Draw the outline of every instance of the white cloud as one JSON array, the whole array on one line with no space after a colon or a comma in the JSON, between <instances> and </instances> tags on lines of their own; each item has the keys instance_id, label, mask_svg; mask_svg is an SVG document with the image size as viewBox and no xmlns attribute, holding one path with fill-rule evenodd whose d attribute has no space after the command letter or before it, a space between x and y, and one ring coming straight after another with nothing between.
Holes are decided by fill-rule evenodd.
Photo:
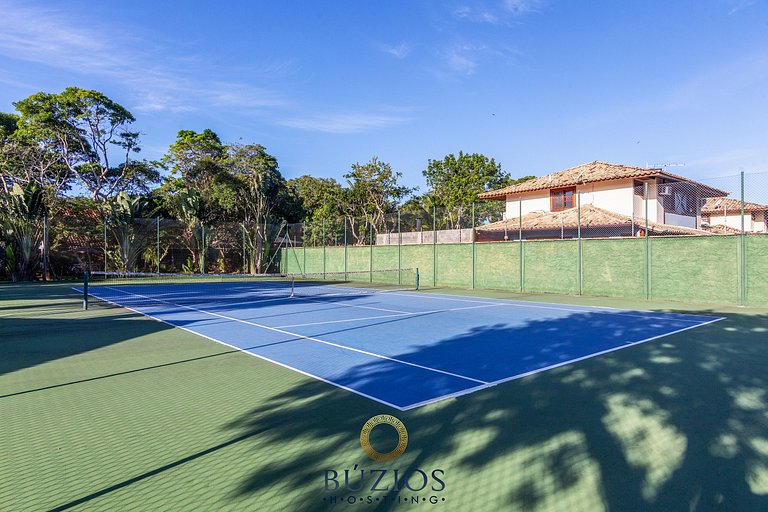
<instances>
[{"instance_id":1,"label":"white cloud","mask_svg":"<svg viewBox=\"0 0 768 512\"><path fill-rule=\"evenodd\" d=\"M470 47L462 46L460 47L455 47L449 50L446 55L446 60L447 64L451 70L468 75L474 73L478 64L475 58L469 55L475 51Z\"/></svg>"},{"instance_id":2,"label":"white cloud","mask_svg":"<svg viewBox=\"0 0 768 512\"><path fill-rule=\"evenodd\" d=\"M381 128L385 128L405 123L410 119L401 115L385 114L351 113L328 113L307 117L295 117L283 119L278 124L289 127L309 131L338 134L348 134L366 132Z\"/></svg>"},{"instance_id":3,"label":"white cloud","mask_svg":"<svg viewBox=\"0 0 768 512\"><path fill-rule=\"evenodd\" d=\"M410 54L411 50L410 44L402 43L396 46L384 45L381 46L382 51L391 55L398 59L404 59Z\"/></svg>"},{"instance_id":4,"label":"white cloud","mask_svg":"<svg viewBox=\"0 0 768 512\"><path fill-rule=\"evenodd\" d=\"M0 54L15 60L34 63L85 75L112 79L128 88L134 97L131 109L146 112L179 112L195 110L209 106L232 107L240 109L253 109L282 106L289 102L274 91L245 83L207 80L200 80L180 65L187 61L187 67L199 72L200 64L194 56L185 56L170 63L159 62L156 57L160 52L146 41L134 37L124 36L107 26L95 26L83 19L75 19L61 10L24 6L20 4L0 1L0 10L4 16L3 29L0 33ZM283 64L272 64L269 69L285 68ZM151 60L144 55L153 55Z\"/></svg>"},{"instance_id":5,"label":"white cloud","mask_svg":"<svg viewBox=\"0 0 768 512\"><path fill-rule=\"evenodd\" d=\"M487 2L483 1L475 2L469 5L462 5L453 10L453 16L459 19L472 22L499 25L509 23L512 18L516 18L531 13L539 12L543 8L545 4L544 0L500 0L502 1Z\"/></svg>"}]
</instances>

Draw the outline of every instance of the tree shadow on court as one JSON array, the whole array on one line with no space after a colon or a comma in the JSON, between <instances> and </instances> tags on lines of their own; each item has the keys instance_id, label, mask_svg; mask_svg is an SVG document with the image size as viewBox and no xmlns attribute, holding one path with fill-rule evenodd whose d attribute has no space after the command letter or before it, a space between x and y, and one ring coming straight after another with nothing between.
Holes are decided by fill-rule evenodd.
<instances>
[{"instance_id":1,"label":"tree shadow on court","mask_svg":"<svg viewBox=\"0 0 768 512\"><path fill-rule=\"evenodd\" d=\"M445 497L444 510L492 509L523 510L765 510L768 504L768 344L765 336L768 314L729 314L726 320L547 371L409 411L398 411L315 380L281 393L226 426L234 437L251 433L261 446L258 467L234 489L232 498L269 494L275 509L327 510L330 497L380 497L380 502L358 503L355 508L383 510L401 508L395 492L344 491L344 471L349 469L350 485L360 484L359 469L400 469L400 475L414 469L445 470L445 491L399 492L399 497ZM623 329L622 321L583 311L561 319L531 322L522 327L490 326L424 346L397 358L422 361L439 360L441 352L488 342L500 343L541 336L583 338L599 322L610 322L601 328ZM410 440L406 454L391 463L379 463L366 458L359 446L359 432L366 419L381 413L395 414L407 426ZM395 387L397 377L382 365L374 364L351 369L347 378L374 379ZM341 488L332 493L324 490L326 469L336 471Z\"/></svg>"}]
</instances>

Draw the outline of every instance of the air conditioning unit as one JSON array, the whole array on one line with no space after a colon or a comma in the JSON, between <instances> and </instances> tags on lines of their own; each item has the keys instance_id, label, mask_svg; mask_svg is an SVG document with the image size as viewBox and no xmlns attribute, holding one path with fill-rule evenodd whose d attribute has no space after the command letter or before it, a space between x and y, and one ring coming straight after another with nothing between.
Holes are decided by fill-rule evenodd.
<instances>
[{"instance_id":1,"label":"air conditioning unit","mask_svg":"<svg viewBox=\"0 0 768 512\"><path fill-rule=\"evenodd\" d=\"M658 195L665 196L670 196L671 194L671 187L668 185L660 185L658 188Z\"/></svg>"}]
</instances>

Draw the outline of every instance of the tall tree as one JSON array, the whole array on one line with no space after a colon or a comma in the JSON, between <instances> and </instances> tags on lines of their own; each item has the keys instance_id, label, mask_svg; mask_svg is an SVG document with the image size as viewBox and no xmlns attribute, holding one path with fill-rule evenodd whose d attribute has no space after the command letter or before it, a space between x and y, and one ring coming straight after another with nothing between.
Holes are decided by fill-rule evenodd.
<instances>
[{"instance_id":1,"label":"tall tree","mask_svg":"<svg viewBox=\"0 0 768 512\"><path fill-rule=\"evenodd\" d=\"M48 141L66 166L77 178L93 199L102 201L137 183L159 181L159 175L152 165L133 165L132 156L140 151L138 132L126 129L136 120L128 110L99 91L69 87L57 94L40 92L13 104L21 115L18 124L22 136L39 141Z\"/></svg>"},{"instance_id":2,"label":"tall tree","mask_svg":"<svg viewBox=\"0 0 768 512\"><path fill-rule=\"evenodd\" d=\"M275 210L286 197L287 190L286 181L279 170L276 158L266 152L265 148L258 144L238 144L230 144L227 149L228 155L226 166L236 184L237 203L243 225L249 252L249 272L263 272L267 261L269 246L266 241L270 238L269 222Z\"/></svg>"},{"instance_id":3,"label":"tall tree","mask_svg":"<svg viewBox=\"0 0 768 512\"><path fill-rule=\"evenodd\" d=\"M60 192L69 188L71 177L71 173L61 160L50 139L33 138L18 129L19 116L12 114L0 113L0 189L7 195L11 193L14 184L18 184L22 187L31 182L37 183L43 192L46 205L50 208L53 204L53 200Z\"/></svg>"},{"instance_id":4,"label":"tall tree","mask_svg":"<svg viewBox=\"0 0 768 512\"><path fill-rule=\"evenodd\" d=\"M371 224L374 231L378 232L383 230L385 226L385 216L395 211L399 203L414 190L400 185L397 180L402 177L402 173L392 171L390 164L380 161L375 155L367 164L353 164L350 172L344 175L349 185L348 196L348 208L347 215L353 236L357 239L359 244L365 244L367 239L365 231ZM359 224L359 219L364 219L363 224Z\"/></svg>"},{"instance_id":5,"label":"tall tree","mask_svg":"<svg viewBox=\"0 0 768 512\"><path fill-rule=\"evenodd\" d=\"M426 196L428 205L445 209L445 217L448 229L461 227L462 221L479 193L504 186L510 179L509 174L503 171L500 165L494 159L478 153L464 154L461 150L458 155L450 154L446 156L441 160L428 160L427 169L422 172L426 179L429 190Z\"/></svg>"},{"instance_id":6,"label":"tall tree","mask_svg":"<svg viewBox=\"0 0 768 512\"><path fill-rule=\"evenodd\" d=\"M172 195L185 190L194 190L200 203L201 222L207 225L227 219L237 206L236 190L237 186L227 168L227 149L216 133L208 128L200 133L190 130L182 130L178 132L176 141L171 145L162 160L163 165L172 172L163 187L163 193Z\"/></svg>"},{"instance_id":7,"label":"tall tree","mask_svg":"<svg viewBox=\"0 0 768 512\"><path fill-rule=\"evenodd\" d=\"M36 182L29 182L22 188L18 183L14 184L7 203L2 206L2 229L11 235L11 245L6 247L6 258L12 278L24 280L32 278L40 258L40 249L43 233L43 218L46 213L43 190Z\"/></svg>"},{"instance_id":8,"label":"tall tree","mask_svg":"<svg viewBox=\"0 0 768 512\"><path fill-rule=\"evenodd\" d=\"M344 188L334 178L318 178L308 175L304 175L288 181L288 187L296 194L301 206L301 219L307 221L303 227L303 244L310 246L333 244L337 241L343 240L346 223L343 219L348 210L348 190Z\"/></svg>"}]
</instances>

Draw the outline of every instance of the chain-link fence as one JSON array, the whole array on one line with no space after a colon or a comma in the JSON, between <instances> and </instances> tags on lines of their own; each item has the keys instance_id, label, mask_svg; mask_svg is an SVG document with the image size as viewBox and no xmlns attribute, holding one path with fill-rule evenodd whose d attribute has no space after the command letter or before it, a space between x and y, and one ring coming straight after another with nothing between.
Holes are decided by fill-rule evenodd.
<instances>
[{"instance_id":1,"label":"chain-link fence","mask_svg":"<svg viewBox=\"0 0 768 512\"><path fill-rule=\"evenodd\" d=\"M764 305L768 302L768 173L730 176L696 181L664 173L657 176L611 182L584 183L557 189L542 189L451 208L413 206L394 212L324 219L294 224L223 223L213 226L158 217L114 220L92 213L67 211L12 228L6 227L0 240L1 272L4 279L56 278L70 276L86 269L124 272L255 273L278 271L295 273L366 272L419 267L422 285L501 289L522 292L548 292Z\"/></svg>"}]
</instances>

